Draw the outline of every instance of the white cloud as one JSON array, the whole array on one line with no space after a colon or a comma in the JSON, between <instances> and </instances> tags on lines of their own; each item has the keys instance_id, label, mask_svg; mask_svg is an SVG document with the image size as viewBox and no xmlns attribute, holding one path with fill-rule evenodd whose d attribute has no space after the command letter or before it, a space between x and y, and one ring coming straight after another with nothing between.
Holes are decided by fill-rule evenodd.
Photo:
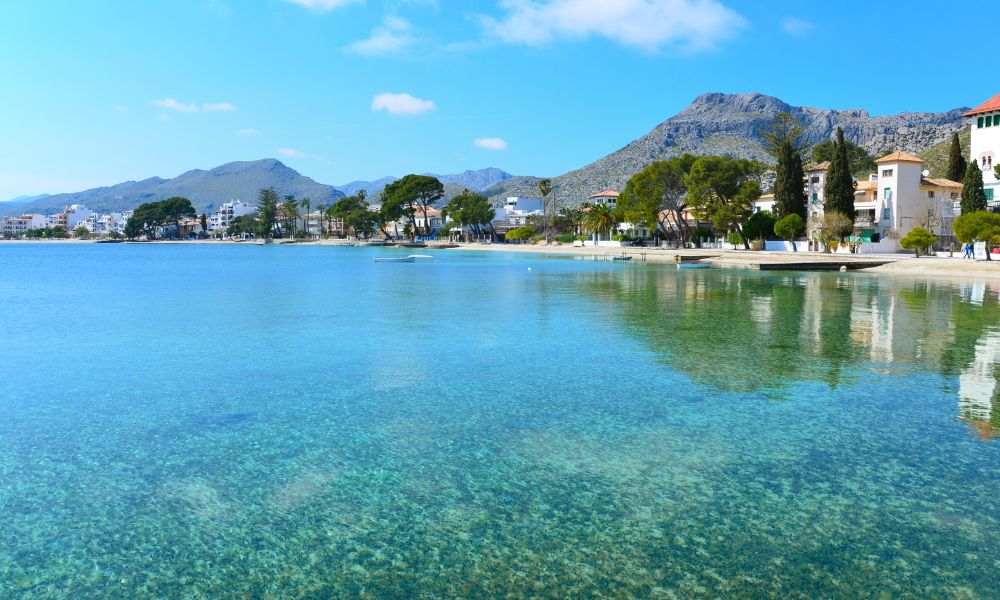
<instances>
[{"instance_id":1,"label":"white cloud","mask_svg":"<svg viewBox=\"0 0 1000 600\"><path fill-rule=\"evenodd\" d=\"M277 148L277 153L283 156L291 158L304 158L308 156L306 153L296 149L290 148Z\"/></svg>"},{"instance_id":2,"label":"white cloud","mask_svg":"<svg viewBox=\"0 0 1000 600\"><path fill-rule=\"evenodd\" d=\"M802 37L808 34L813 29L814 25L809 21L800 18L792 17L784 17L781 21L781 27L784 32L794 37Z\"/></svg>"},{"instance_id":3,"label":"white cloud","mask_svg":"<svg viewBox=\"0 0 1000 600\"><path fill-rule=\"evenodd\" d=\"M474 141L474 145L481 149L496 151L506 150L508 147L507 142L501 138L479 138Z\"/></svg>"},{"instance_id":4,"label":"white cloud","mask_svg":"<svg viewBox=\"0 0 1000 600\"><path fill-rule=\"evenodd\" d=\"M394 116L415 116L436 109L436 105L433 101L420 99L406 93L397 94L389 93L383 93L375 96L372 102L371 109L375 111L383 110Z\"/></svg>"},{"instance_id":5,"label":"white cloud","mask_svg":"<svg viewBox=\"0 0 1000 600\"><path fill-rule=\"evenodd\" d=\"M198 109L197 105L193 103L182 103L170 98L166 98L159 100L154 100L153 105L164 109L187 113L196 112Z\"/></svg>"},{"instance_id":6,"label":"white cloud","mask_svg":"<svg viewBox=\"0 0 1000 600\"><path fill-rule=\"evenodd\" d=\"M328 12L347 5L360 2L364 0L286 0L284 1L304 7L315 12Z\"/></svg>"},{"instance_id":7,"label":"white cloud","mask_svg":"<svg viewBox=\"0 0 1000 600\"><path fill-rule=\"evenodd\" d=\"M221 103L208 103L202 105L202 109L209 112L216 111L236 111L237 107L229 103L223 102Z\"/></svg>"},{"instance_id":8,"label":"white cloud","mask_svg":"<svg viewBox=\"0 0 1000 600\"><path fill-rule=\"evenodd\" d=\"M394 15L387 15L381 25L373 29L369 37L355 42L348 46L348 50L354 53L364 55L384 55L393 54L413 45L418 39L413 35L414 27L409 21Z\"/></svg>"},{"instance_id":9,"label":"white cloud","mask_svg":"<svg viewBox=\"0 0 1000 600\"><path fill-rule=\"evenodd\" d=\"M731 37L747 24L744 18L717 0L501 0L500 5L507 13L499 19L483 16L479 19L491 37L504 42L537 46L559 39L581 39L593 36L605 37L626 46L636 47L646 51L655 51L667 46L677 46L687 50L709 50Z\"/></svg>"},{"instance_id":10,"label":"white cloud","mask_svg":"<svg viewBox=\"0 0 1000 600\"><path fill-rule=\"evenodd\" d=\"M244 129L240 129L237 133L242 136L247 137L253 137L260 136L261 132L254 128L245 128Z\"/></svg>"}]
</instances>

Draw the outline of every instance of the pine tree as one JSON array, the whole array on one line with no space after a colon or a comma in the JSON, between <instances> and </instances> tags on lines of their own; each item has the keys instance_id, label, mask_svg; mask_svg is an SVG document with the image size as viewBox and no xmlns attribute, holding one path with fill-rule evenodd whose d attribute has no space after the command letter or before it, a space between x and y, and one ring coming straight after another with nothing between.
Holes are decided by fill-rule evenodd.
<instances>
[{"instance_id":1,"label":"pine tree","mask_svg":"<svg viewBox=\"0 0 1000 600\"><path fill-rule=\"evenodd\" d=\"M827 213L836 212L844 215L853 222L855 218L854 197L854 183L851 175L848 154L848 148L842 128L838 127L834 150L830 166L827 173L824 191L824 209Z\"/></svg>"},{"instance_id":2,"label":"pine tree","mask_svg":"<svg viewBox=\"0 0 1000 600\"><path fill-rule=\"evenodd\" d=\"M776 218L782 218L791 214L797 214L804 219L806 215L806 197L804 185L805 178L803 170L800 141L804 131L800 124L791 113L779 113L771 122L768 128L762 132L764 149L776 160L774 190Z\"/></svg>"},{"instance_id":3,"label":"pine tree","mask_svg":"<svg viewBox=\"0 0 1000 600\"><path fill-rule=\"evenodd\" d=\"M967 165L958 135L956 132L952 137L946 176L949 180L957 182L962 180L966 173Z\"/></svg>"},{"instance_id":4,"label":"pine tree","mask_svg":"<svg viewBox=\"0 0 1000 600\"><path fill-rule=\"evenodd\" d=\"M987 210L987 202L984 187L982 173L976 160L969 161L969 163L965 173L960 205L962 214L967 214L973 212Z\"/></svg>"}]
</instances>

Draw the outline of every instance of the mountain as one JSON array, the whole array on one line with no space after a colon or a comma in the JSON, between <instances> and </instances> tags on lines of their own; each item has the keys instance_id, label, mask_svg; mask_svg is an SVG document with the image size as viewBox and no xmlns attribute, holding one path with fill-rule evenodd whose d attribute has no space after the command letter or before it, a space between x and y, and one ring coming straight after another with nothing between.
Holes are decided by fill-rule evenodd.
<instances>
[{"instance_id":1,"label":"mountain","mask_svg":"<svg viewBox=\"0 0 1000 600\"><path fill-rule=\"evenodd\" d=\"M810 145L832 138L837 127L843 127L846 137L877 156L896 150L920 153L943 141L967 124L962 114L969 109L959 108L943 113L905 113L889 116L872 116L864 110L833 110L792 106L776 98L757 93L734 95L715 93L700 96L686 109L656 127L649 133L613 153L582 168L554 178L554 188L560 203L577 205L587 200L591 194L610 188L621 191L630 177L653 161L688 152L697 155L713 154L755 159L770 162L770 157L764 152L761 135L775 115L789 111L804 127L803 143ZM519 195L538 196L537 177L514 177L484 191L493 199Z\"/></svg>"},{"instance_id":2,"label":"mountain","mask_svg":"<svg viewBox=\"0 0 1000 600\"><path fill-rule=\"evenodd\" d=\"M236 198L253 203L260 188L273 186L281 195L293 194L299 199L310 198L314 205L331 203L344 195L331 186L318 183L274 159L228 163L209 170L191 170L172 179L154 177L139 181L130 181L107 187L96 188L80 192L47 196L7 207L0 203L0 213L26 212L51 213L60 210L67 204L84 204L92 210L103 212L133 208L142 203L177 196L189 197L199 212L213 212L220 204Z\"/></svg>"},{"instance_id":3,"label":"mountain","mask_svg":"<svg viewBox=\"0 0 1000 600\"><path fill-rule=\"evenodd\" d=\"M512 178L512 175L498 168L486 168L477 170L467 170L460 174L440 175L429 173L423 174L435 177L445 185L446 197L451 197L460 193L466 189L481 192ZM365 189L369 198L373 199L388 185L396 181L399 177L387 176L371 181L355 181L334 187L345 195L355 195L359 189Z\"/></svg>"},{"instance_id":4,"label":"mountain","mask_svg":"<svg viewBox=\"0 0 1000 600\"><path fill-rule=\"evenodd\" d=\"M931 177L942 178L946 177L951 144L950 138L948 138L920 154L918 156L926 161L925 168L930 171ZM960 144L963 150L966 160L970 160L971 154L971 128L968 127L959 132Z\"/></svg>"},{"instance_id":5,"label":"mountain","mask_svg":"<svg viewBox=\"0 0 1000 600\"><path fill-rule=\"evenodd\" d=\"M11 199L6 202L13 204L21 204L45 198L49 196L49 194L43 194L35 196L22 195Z\"/></svg>"}]
</instances>

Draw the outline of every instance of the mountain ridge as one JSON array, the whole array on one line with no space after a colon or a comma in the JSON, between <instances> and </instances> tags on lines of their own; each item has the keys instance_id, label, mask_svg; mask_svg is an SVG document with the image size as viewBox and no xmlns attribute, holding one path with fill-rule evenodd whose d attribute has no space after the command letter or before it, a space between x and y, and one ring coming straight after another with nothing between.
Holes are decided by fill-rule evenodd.
<instances>
[{"instance_id":1,"label":"mountain ridge","mask_svg":"<svg viewBox=\"0 0 1000 600\"><path fill-rule=\"evenodd\" d=\"M877 156L895 150L902 150L916 154L934 147L967 124L962 114L969 109L962 107L942 113L904 112L896 115L874 116L864 109L835 110L791 105L775 97L758 93L738 94L710 93L699 96L685 109L653 128L650 132L615 151L585 166L552 178L557 199L566 204L577 205L587 200L591 194L610 188L621 191L630 177L652 162L687 152L697 155L715 154L771 162L762 145L762 133L777 113L788 112L797 118L804 128L802 141L809 146L832 137L838 125L843 127L847 138ZM537 195L538 177L515 177L484 191L491 199L498 200L506 196Z\"/></svg>"}]
</instances>

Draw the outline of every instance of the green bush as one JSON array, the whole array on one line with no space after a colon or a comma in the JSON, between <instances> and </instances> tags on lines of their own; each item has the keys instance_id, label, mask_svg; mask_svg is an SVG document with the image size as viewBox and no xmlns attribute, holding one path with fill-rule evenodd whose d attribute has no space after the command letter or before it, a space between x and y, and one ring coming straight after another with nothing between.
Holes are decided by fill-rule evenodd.
<instances>
[{"instance_id":1,"label":"green bush","mask_svg":"<svg viewBox=\"0 0 1000 600\"><path fill-rule=\"evenodd\" d=\"M937 238L927 230L918 226L912 230L900 239L900 244L903 248L915 250L916 256L919 257L921 249L927 249L935 243Z\"/></svg>"},{"instance_id":2,"label":"green bush","mask_svg":"<svg viewBox=\"0 0 1000 600\"><path fill-rule=\"evenodd\" d=\"M736 232L733 232L727 235L727 241L735 247L739 247L744 245L744 240L743 236Z\"/></svg>"},{"instance_id":3,"label":"green bush","mask_svg":"<svg viewBox=\"0 0 1000 600\"><path fill-rule=\"evenodd\" d=\"M573 234L565 233L563 234L559 234L553 237L552 239L557 242L565 244L571 244L578 238Z\"/></svg>"},{"instance_id":4,"label":"green bush","mask_svg":"<svg viewBox=\"0 0 1000 600\"><path fill-rule=\"evenodd\" d=\"M508 231L504 238L508 241L522 241L530 239L536 233L534 228L530 226L524 226Z\"/></svg>"}]
</instances>

